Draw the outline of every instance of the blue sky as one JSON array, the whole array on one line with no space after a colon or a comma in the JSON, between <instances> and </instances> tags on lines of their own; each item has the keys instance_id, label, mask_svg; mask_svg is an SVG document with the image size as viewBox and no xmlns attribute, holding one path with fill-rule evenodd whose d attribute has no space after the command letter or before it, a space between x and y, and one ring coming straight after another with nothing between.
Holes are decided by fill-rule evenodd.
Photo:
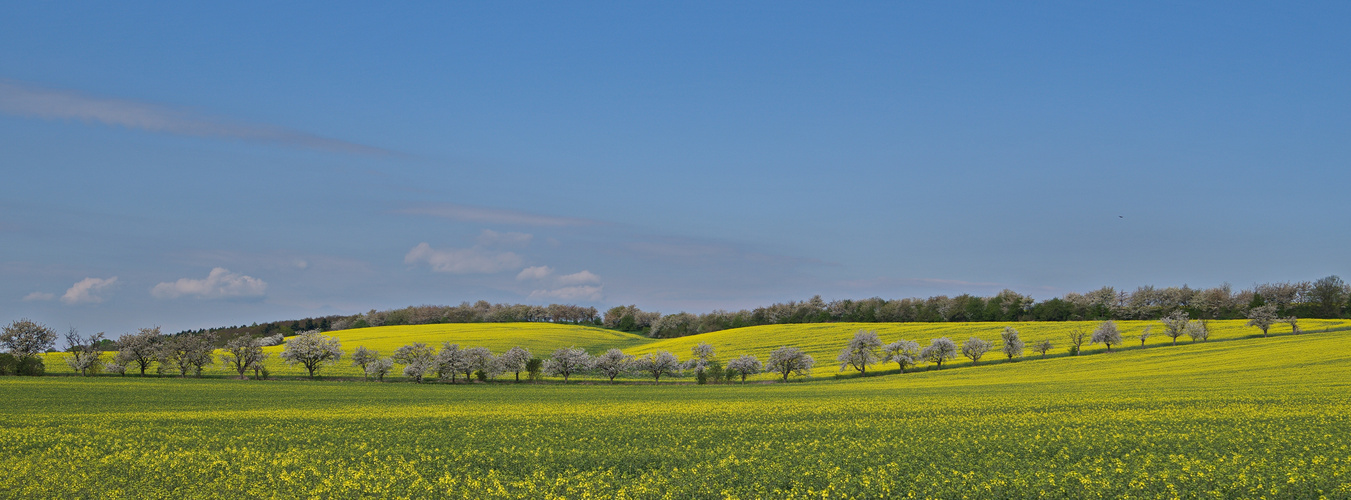
<instances>
[{"instance_id":1,"label":"blue sky","mask_svg":"<svg viewBox=\"0 0 1351 500\"><path fill-rule=\"evenodd\" d=\"M115 335L154 323L173 330L469 300L638 306L668 312L739 308L786 300L994 293L1008 287L1041 299L1106 286L1236 285L1348 275L1351 102L1347 3L1099 3L490 3L387 5L237 2L222 6L48 2L13 2L0 17L0 305L5 321L21 317Z\"/></svg>"}]
</instances>

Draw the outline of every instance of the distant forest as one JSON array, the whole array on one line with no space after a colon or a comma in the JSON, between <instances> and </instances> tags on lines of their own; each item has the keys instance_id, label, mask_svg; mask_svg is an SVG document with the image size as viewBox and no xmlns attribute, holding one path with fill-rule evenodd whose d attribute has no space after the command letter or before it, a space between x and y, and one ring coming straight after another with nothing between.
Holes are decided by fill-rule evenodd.
<instances>
[{"instance_id":1,"label":"distant forest","mask_svg":"<svg viewBox=\"0 0 1351 500\"><path fill-rule=\"evenodd\" d=\"M346 316L332 316L180 332L179 334L213 333L219 343L241 335L258 336L289 335L308 330L326 331L375 326L449 323L546 322L588 325L664 338L676 337L740 327L779 324L845 322L918 322L1123 320L1152 320L1183 310L1193 319L1245 319L1252 308L1274 305L1278 315L1306 318L1339 318L1351 315L1348 305L1351 289L1340 277L1330 276L1316 281L1268 283L1235 292L1229 284L1207 289L1183 287L1156 288L1148 285L1129 292L1107 287L1083 294L1073 293L1039 302L1009 289L987 298L965 294L950 297L945 295L924 298L840 300L825 302L819 295L802 302L779 303L748 310L730 311L718 310L703 314L646 312L633 305L612 307L602 315L596 308L570 305L491 304L485 301L449 306L425 305Z\"/></svg>"}]
</instances>

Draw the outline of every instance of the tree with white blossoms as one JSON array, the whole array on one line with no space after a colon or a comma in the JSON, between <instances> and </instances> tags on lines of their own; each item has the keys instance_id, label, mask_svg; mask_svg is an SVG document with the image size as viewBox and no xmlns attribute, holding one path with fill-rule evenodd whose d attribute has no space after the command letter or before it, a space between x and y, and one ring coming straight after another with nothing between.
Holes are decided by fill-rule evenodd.
<instances>
[{"instance_id":1,"label":"tree with white blossoms","mask_svg":"<svg viewBox=\"0 0 1351 500\"><path fill-rule=\"evenodd\" d=\"M958 352L958 348L954 341L946 337L931 339L931 344L925 347L920 353L920 357L929 363L936 364L938 369L941 369L943 362L955 358Z\"/></svg>"},{"instance_id":2,"label":"tree with white blossoms","mask_svg":"<svg viewBox=\"0 0 1351 500\"><path fill-rule=\"evenodd\" d=\"M53 347L57 339L57 334L55 330L27 319L14 321L0 329L0 347L6 348L20 363L30 358L39 359L38 355Z\"/></svg>"},{"instance_id":3,"label":"tree with white blossoms","mask_svg":"<svg viewBox=\"0 0 1351 500\"><path fill-rule=\"evenodd\" d=\"M366 375L367 381L371 378L367 370L368 366L372 363L380 359L379 352L374 350L369 349L363 346L358 346L351 355L352 366L360 369Z\"/></svg>"},{"instance_id":4,"label":"tree with white blossoms","mask_svg":"<svg viewBox=\"0 0 1351 500\"><path fill-rule=\"evenodd\" d=\"M127 365L119 363L115 361L111 361L103 363L103 370L108 373L113 373L117 374L121 376L125 376Z\"/></svg>"},{"instance_id":5,"label":"tree with white blossoms","mask_svg":"<svg viewBox=\"0 0 1351 500\"><path fill-rule=\"evenodd\" d=\"M1006 326L1001 335L1001 340L1002 344L1001 349L1002 353L1011 361L1014 357L1023 355L1025 345L1018 331L1012 327Z\"/></svg>"},{"instance_id":6,"label":"tree with white blossoms","mask_svg":"<svg viewBox=\"0 0 1351 500\"><path fill-rule=\"evenodd\" d=\"M289 364L299 364L305 367L312 379L320 368L326 364L340 361L343 352L338 338L322 335L318 330L305 331L290 339L279 356Z\"/></svg>"},{"instance_id":7,"label":"tree with white blossoms","mask_svg":"<svg viewBox=\"0 0 1351 500\"><path fill-rule=\"evenodd\" d=\"M471 371L470 362L464 349L461 349L458 344L452 344L448 341L443 343L441 349L437 352L434 365L438 378L444 379L446 374L450 374L451 382L453 383L457 382L458 373ZM468 374L466 374L466 383L468 380Z\"/></svg>"},{"instance_id":8,"label":"tree with white blossoms","mask_svg":"<svg viewBox=\"0 0 1351 500\"><path fill-rule=\"evenodd\" d=\"M262 364L268 355L263 350L263 340L244 336L238 336L226 343L222 350L221 359L223 364L232 368L237 372L240 380L245 380L245 372Z\"/></svg>"},{"instance_id":9,"label":"tree with white blossoms","mask_svg":"<svg viewBox=\"0 0 1351 500\"><path fill-rule=\"evenodd\" d=\"M543 368L547 374L563 377L565 384L571 375L587 370L591 362L591 358L585 350L577 347L561 348L554 351L551 358L544 361Z\"/></svg>"},{"instance_id":10,"label":"tree with white blossoms","mask_svg":"<svg viewBox=\"0 0 1351 500\"><path fill-rule=\"evenodd\" d=\"M123 335L117 342L118 352L114 358L115 362L127 366L135 365L139 368L141 377L145 376L146 369L152 364L160 360L160 344L165 340L158 326L151 328L141 328L137 333Z\"/></svg>"},{"instance_id":11,"label":"tree with white blossoms","mask_svg":"<svg viewBox=\"0 0 1351 500\"><path fill-rule=\"evenodd\" d=\"M650 353L643 357L638 359L635 364L635 369L646 373L654 377L654 381L659 382L661 375L668 375L674 376L680 374L682 365L676 356L668 351L659 351L655 353Z\"/></svg>"},{"instance_id":12,"label":"tree with white blossoms","mask_svg":"<svg viewBox=\"0 0 1351 500\"><path fill-rule=\"evenodd\" d=\"M1118 345L1122 343L1122 336L1116 324L1110 319L1099 324L1093 333L1090 342L1094 344L1101 343L1105 344L1107 348L1107 352L1111 352L1111 347L1114 343Z\"/></svg>"},{"instance_id":13,"label":"tree with white blossoms","mask_svg":"<svg viewBox=\"0 0 1351 500\"><path fill-rule=\"evenodd\" d=\"M1200 341L1203 342L1208 340L1209 330L1204 322L1196 320L1193 320L1188 322L1183 332L1194 342Z\"/></svg>"},{"instance_id":14,"label":"tree with white blossoms","mask_svg":"<svg viewBox=\"0 0 1351 500\"><path fill-rule=\"evenodd\" d=\"M189 371L193 371L195 375L199 376L206 365L214 364L213 347L215 336L211 334L194 335L190 334L181 334L168 338L160 344L160 365L175 368L180 372L180 377L185 377Z\"/></svg>"},{"instance_id":15,"label":"tree with white blossoms","mask_svg":"<svg viewBox=\"0 0 1351 500\"><path fill-rule=\"evenodd\" d=\"M493 379L504 371L497 359L487 347L473 347L465 350L465 355L468 365L468 371L465 372L466 376L466 381L470 381L470 373L482 373L484 380Z\"/></svg>"},{"instance_id":16,"label":"tree with white blossoms","mask_svg":"<svg viewBox=\"0 0 1351 500\"><path fill-rule=\"evenodd\" d=\"M611 348L601 355L594 358L592 365L593 369L613 382L617 376L627 373L632 369L635 362L634 356L625 354L619 349L615 348Z\"/></svg>"},{"instance_id":17,"label":"tree with white blossoms","mask_svg":"<svg viewBox=\"0 0 1351 500\"><path fill-rule=\"evenodd\" d=\"M790 374L796 374L800 376L809 376L814 365L814 358L795 347L784 346L772 351L767 362L767 369L780 375L785 383Z\"/></svg>"},{"instance_id":18,"label":"tree with white blossoms","mask_svg":"<svg viewBox=\"0 0 1351 500\"><path fill-rule=\"evenodd\" d=\"M518 346L514 346L499 357L503 370L509 372L514 372L516 381L520 382L520 373L526 370L527 364L532 357L532 353L528 349Z\"/></svg>"},{"instance_id":19,"label":"tree with white blossoms","mask_svg":"<svg viewBox=\"0 0 1351 500\"><path fill-rule=\"evenodd\" d=\"M373 377L382 382L384 376L388 374L392 369L394 362L389 358L379 358L368 363L364 369L368 381Z\"/></svg>"},{"instance_id":20,"label":"tree with white blossoms","mask_svg":"<svg viewBox=\"0 0 1351 500\"><path fill-rule=\"evenodd\" d=\"M1164 335L1172 339L1172 344L1176 346L1177 338L1185 334L1185 331L1189 322L1189 316L1187 312L1178 310L1159 320L1164 324L1166 329Z\"/></svg>"},{"instance_id":21,"label":"tree with white blossoms","mask_svg":"<svg viewBox=\"0 0 1351 500\"><path fill-rule=\"evenodd\" d=\"M919 360L919 346L917 342L905 340L900 340L884 346L883 351L884 355L883 362L896 362L901 372L904 373L907 366L915 366Z\"/></svg>"},{"instance_id":22,"label":"tree with white blossoms","mask_svg":"<svg viewBox=\"0 0 1351 500\"><path fill-rule=\"evenodd\" d=\"M742 355L730 361L729 361L726 368L729 373L736 373L740 375L742 382L745 382L748 375L752 375L760 373L763 369L761 362L754 355Z\"/></svg>"},{"instance_id":23,"label":"tree with white blossoms","mask_svg":"<svg viewBox=\"0 0 1351 500\"><path fill-rule=\"evenodd\" d=\"M84 376L88 376L97 371L101 366L102 351L98 350L98 343L106 336L103 332L87 337L81 336L73 326L64 337L69 347L69 354L65 359L66 363L75 371Z\"/></svg>"},{"instance_id":24,"label":"tree with white blossoms","mask_svg":"<svg viewBox=\"0 0 1351 500\"><path fill-rule=\"evenodd\" d=\"M1278 321L1277 312L1277 307L1273 304L1269 304L1250 309L1247 315L1248 321L1247 326L1258 327L1263 333L1264 338L1268 336L1268 329Z\"/></svg>"},{"instance_id":25,"label":"tree with white blossoms","mask_svg":"<svg viewBox=\"0 0 1351 500\"><path fill-rule=\"evenodd\" d=\"M421 383L425 375L434 370L436 354L435 350L425 343L418 342L402 346L396 350L392 357L392 361L405 365L403 372L405 376L412 378L417 383Z\"/></svg>"},{"instance_id":26,"label":"tree with white blossoms","mask_svg":"<svg viewBox=\"0 0 1351 500\"><path fill-rule=\"evenodd\" d=\"M1033 344L1031 348L1033 352L1036 352L1040 354L1042 358L1045 358L1047 352L1053 348L1052 343L1048 340L1044 340Z\"/></svg>"},{"instance_id":27,"label":"tree with white blossoms","mask_svg":"<svg viewBox=\"0 0 1351 500\"><path fill-rule=\"evenodd\" d=\"M691 358L687 363L687 367L697 373L702 373L708 368L710 363L715 359L714 347L704 342L700 342L691 348Z\"/></svg>"},{"instance_id":28,"label":"tree with white blossoms","mask_svg":"<svg viewBox=\"0 0 1351 500\"><path fill-rule=\"evenodd\" d=\"M972 337L961 346L961 351L964 356L972 360L973 365L977 364L980 358L993 347L990 343L976 337Z\"/></svg>"},{"instance_id":29,"label":"tree with white blossoms","mask_svg":"<svg viewBox=\"0 0 1351 500\"><path fill-rule=\"evenodd\" d=\"M882 343L875 330L859 330L841 352L837 359L840 364L840 372L850 367L865 375L868 366L878 363L883 358L879 351L882 347Z\"/></svg>"},{"instance_id":30,"label":"tree with white blossoms","mask_svg":"<svg viewBox=\"0 0 1351 500\"><path fill-rule=\"evenodd\" d=\"M1146 326L1138 337L1141 343L1141 349L1145 348L1145 344L1147 340L1152 334L1152 326Z\"/></svg>"}]
</instances>

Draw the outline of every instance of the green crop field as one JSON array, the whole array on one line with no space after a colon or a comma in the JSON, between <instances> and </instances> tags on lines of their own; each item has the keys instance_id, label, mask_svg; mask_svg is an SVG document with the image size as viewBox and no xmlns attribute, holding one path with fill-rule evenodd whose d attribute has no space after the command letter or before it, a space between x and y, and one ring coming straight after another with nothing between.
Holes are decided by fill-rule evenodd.
<instances>
[{"instance_id":1,"label":"green crop field","mask_svg":"<svg viewBox=\"0 0 1351 500\"><path fill-rule=\"evenodd\" d=\"M1167 339L1155 338L1148 348L1005 363L991 358L981 366L789 384L662 385L602 384L433 384L109 377L0 377L0 457L0 496L11 498L379 497L407 498L1351 498L1351 334L1341 331L1247 338L1257 331L1225 326L1211 342L1166 347ZM825 364L859 325L779 326L795 342L766 337L774 331L717 332L706 337L727 354L799 343ZM1003 324L873 325L885 340L978 334L991 340ZM1027 339L1058 338L1065 324L1017 324ZM633 342L631 350L686 349L692 339ZM393 346L404 341L369 333Z\"/></svg>"},{"instance_id":2,"label":"green crop field","mask_svg":"<svg viewBox=\"0 0 1351 500\"><path fill-rule=\"evenodd\" d=\"M960 343L973 336L995 343L995 352L988 353L981 363L999 362L1001 355L996 351L1000 333L1006 325L1016 328L1029 346L1035 341L1048 340L1055 344L1050 356L1066 355L1068 333L1075 328L1091 332L1099 322L1075 322L847 323L828 323L773 325L733 329L673 339L651 339L635 334L590 327L544 323L507 323L445 324L379 327L327 332L340 339L347 354L359 346L375 349L386 357L401 345L422 341L438 349L444 340L466 347L486 347L499 354L516 345L528 348L538 357L546 357L555 349L572 346L583 348L594 355L615 347L636 355L663 350L671 351L683 360L689 357L691 348L701 341L713 346L721 359L729 359L742 354L752 354L765 362L771 350L785 345L799 347L816 359L813 376L829 376L840 371L834 359L857 330L876 330L884 343L904 339L926 344L933 338L946 336ZM1163 335L1163 325L1157 321L1118 321L1127 348L1140 348L1139 333L1148 327L1154 332L1146 343L1146 348L1170 345L1172 341ZM1211 342L1260 337L1260 330L1245 326L1245 320L1210 321ZM274 375L291 377L306 375L304 368L288 366L277 356L282 350L282 345L265 349L271 355L266 364ZM1351 331L1351 320L1300 319L1301 329L1307 331ZM362 373L346 361L321 369L321 375L352 378L363 377ZM58 354L48 354L46 364L48 374L72 373ZM1270 335L1290 335L1291 329L1285 323L1270 328ZM226 376L233 374L218 364L206 370L207 375ZM1084 354L1106 351L1103 345L1089 346L1086 341ZM944 365L955 367L971 364L966 359L960 358ZM754 380L770 380L772 375L761 374ZM1185 336L1178 340L1179 345L1192 342ZM892 365L878 367L883 370L896 369ZM396 368L395 378L401 378ZM636 374L627 378L642 378Z\"/></svg>"}]
</instances>

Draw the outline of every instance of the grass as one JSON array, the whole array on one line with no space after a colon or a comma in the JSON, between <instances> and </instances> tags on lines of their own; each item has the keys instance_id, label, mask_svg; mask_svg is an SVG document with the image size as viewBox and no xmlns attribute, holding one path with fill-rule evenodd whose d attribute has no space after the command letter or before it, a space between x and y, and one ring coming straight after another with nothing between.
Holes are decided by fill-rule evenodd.
<instances>
[{"instance_id":1,"label":"grass","mask_svg":"<svg viewBox=\"0 0 1351 500\"><path fill-rule=\"evenodd\" d=\"M1210 342L956 369L803 384L643 385L476 384L456 386L319 381L254 381L97 377L0 377L0 456L0 496L20 498L232 497L533 498L1002 498L1346 498L1351 496L1351 359L1344 331L1226 342L1246 334L1236 331ZM884 339L915 331L877 326ZM846 337L855 325L837 325Z\"/></svg>"}]
</instances>

